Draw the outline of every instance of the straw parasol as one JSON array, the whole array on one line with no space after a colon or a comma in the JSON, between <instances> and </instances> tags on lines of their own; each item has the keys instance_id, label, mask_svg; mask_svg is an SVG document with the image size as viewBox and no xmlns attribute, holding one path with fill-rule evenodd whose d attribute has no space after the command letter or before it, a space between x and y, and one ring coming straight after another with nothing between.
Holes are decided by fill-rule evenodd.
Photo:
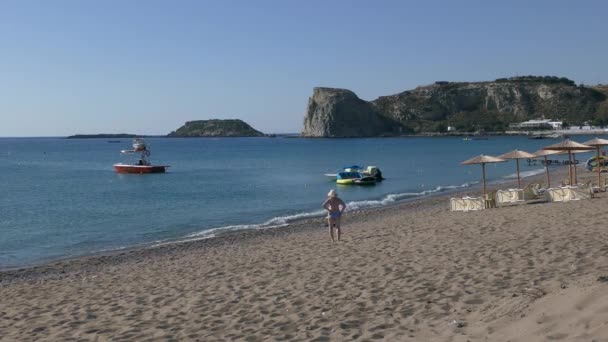
<instances>
[{"instance_id":1,"label":"straw parasol","mask_svg":"<svg viewBox=\"0 0 608 342\"><path fill-rule=\"evenodd\" d=\"M573 151L586 151L592 149L592 147L587 145L581 144L567 139L559 143L545 147L541 150L568 151L569 159L569 175L570 185L574 184L573 183L572 172L572 155ZM573 182L576 183L576 175Z\"/></svg>"},{"instance_id":2,"label":"straw parasol","mask_svg":"<svg viewBox=\"0 0 608 342\"><path fill-rule=\"evenodd\" d=\"M608 140L604 139L600 139L596 137L596 138L593 139L584 143L586 145L595 147L596 153L597 175L598 173L598 188L601 187L601 175L600 158L599 151L600 147L608 145Z\"/></svg>"},{"instance_id":3,"label":"straw parasol","mask_svg":"<svg viewBox=\"0 0 608 342\"><path fill-rule=\"evenodd\" d=\"M484 198L486 193L485 168L485 164L487 163L491 163L506 162L506 160L504 159L499 158L491 156L483 155L479 155L479 156L472 158L461 163L463 165L481 164L482 166L483 193Z\"/></svg>"},{"instance_id":4,"label":"straw parasol","mask_svg":"<svg viewBox=\"0 0 608 342\"><path fill-rule=\"evenodd\" d=\"M515 159L516 161L517 173L517 184L519 189L521 189L520 174L519 163L519 159L528 159L533 158L536 156L532 154L524 151L517 150L513 150L513 151L506 153L502 155L498 156L498 158L505 159Z\"/></svg>"},{"instance_id":5,"label":"straw parasol","mask_svg":"<svg viewBox=\"0 0 608 342\"><path fill-rule=\"evenodd\" d=\"M567 153L563 151L545 150L540 150L534 153L535 157L535 158L544 157L545 163L545 167L547 184L547 188L550 188L550 178L549 173L547 156L550 155L560 154Z\"/></svg>"}]
</instances>

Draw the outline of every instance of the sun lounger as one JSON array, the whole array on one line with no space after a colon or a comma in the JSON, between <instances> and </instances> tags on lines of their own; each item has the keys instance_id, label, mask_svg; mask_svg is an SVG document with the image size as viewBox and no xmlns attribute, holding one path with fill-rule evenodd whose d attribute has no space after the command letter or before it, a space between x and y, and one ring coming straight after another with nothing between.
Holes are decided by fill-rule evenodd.
<instances>
[{"instance_id":1,"label":"sun lounger","mask_svg":"<svg viewBox=\"0 0 608 342\"><path fill-rule=\"evenodd\" d=\"M572 200L591 199L593 196L593 189L590 185L586 185L588 186L574 187L570 188L571 201Z\"/></svg>"},{"instance_id":2,"label":"sun lounger","mask_svg":"<svg viewBox=\"0 0 608 342\"><path fill-rule=\"evenodd\" d=\"M496 195L496 199L497 205L504 204L511 204L515 203L524 202L524 189L509 189L507 190L497 190Z\"/></svg>"},{"instance_id":3,"label":"sun lounger","mask_svg":"<svg viewBox=\"0 0 608 342\"><path fill-rule=\"evenodd\" d=\"M450 209L453 211L466 211L481 210L485 208L485 201L483 197L465 197L461 198L450 198Z\"/></svg>"},{"instance_id":4,"label":"sun lounger","mask_svg":"<svg viewBox=\"0 0 608 342\"><path fill-rule=\"evenodd\" d=\"M587 199L591 199L593 196L593 190L591 186L588 185L584 186L573 187L569 186L554 188L547 189L546 194L548 200L554 202L562 202L576 200Z\"/></svg>"},{"instance_id":5,"label":"sun lounger","mask_svg":"<svg viewBox=\"0 0 608 342\"><path fill-rule=\"evenodd\" d=\"M491 208L495 208L497 207L496 202L496 191L494 190L495 191L491 191L485 195L485 207L486 209Z\"/></svg>"},{"instance_id":6,"label":"sun lounger","mask_svg":"<svg viewBox=\"0 0 608 342\"><path fill-rule=\"evenodd\" d=\"M547 201L554 202L560 202L569 201L570 199L570 192L568 188L564 187L559 187L555 188L550 188L546 190L545 194Z\"/></svg>"},{"instance_id":7,"label":"sun lounger","mask_svg":"<svg viewBox=\"0 0 608 342\"><path fill-rule=\"evenodd\" d=\"M543 199L545 198L544 193L546 190L541 188L541 185L536 183L537 184L530 184L526 186L523 190L523 199L526 201L536 200Z\"/></svg>"}]
</instances>

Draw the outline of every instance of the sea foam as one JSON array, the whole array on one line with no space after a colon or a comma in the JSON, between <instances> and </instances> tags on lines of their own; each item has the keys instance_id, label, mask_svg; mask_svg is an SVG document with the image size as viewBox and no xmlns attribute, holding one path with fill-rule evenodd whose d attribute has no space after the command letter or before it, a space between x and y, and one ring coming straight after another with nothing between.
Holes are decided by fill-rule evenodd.
<instances>
[{"instance_id":1,"label":"sea foam","mask_svg":"<svg viewBox=\"0 0 608 342\"><path fill-rule=\"evenodd\" d=\"M289 225L292 222L305 219L320 218L326 215L326 210L314 210L316 211L305 212L289 215L275 217L269 220L259 224L234 225L212 228L189 234L180 241L189 241L210 238L222 233L241 230L256 229L264 229L277 228ZM480 182L469 182L458 185L439 186L435 188L418 192L408 192L393 194L389 194L378 200L364 200L347 202L347 211L375 208L389 205L413 198L435 194L437 193L466 188L479 183Z\"/></svg>"},{"instance_id":2,"label":"sea foam","mask_svg":"<svg viewBox=\"0 0 608 342\"><path fill-rule=\"evenodd\" d=\"M520 172L520 178L524 178L529 177L543 173L546 170L543 168L539 169L531 170L528 171ZM512 173L514 174L510 174L503 177L506 179L516 179L517 175L517 173Z\"/></svg>"}]
</instances>

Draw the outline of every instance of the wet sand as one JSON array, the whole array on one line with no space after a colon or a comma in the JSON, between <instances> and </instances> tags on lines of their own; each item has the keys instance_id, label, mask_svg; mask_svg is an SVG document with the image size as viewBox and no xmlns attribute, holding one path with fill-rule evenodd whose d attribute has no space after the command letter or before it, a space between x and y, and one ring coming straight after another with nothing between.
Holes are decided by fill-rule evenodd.
<instances>
[{"instance_id":1,"label":"wet sand","mask_svg":"<svg viewBox=\"0 0 608 342\"><path fill-rule=\"evenodd\" d=\"M546 341L608 341L608 284L597 279L608 275L607 194L601 193L594 199L561 203L522 204L475 212L449 212L448 196L438 196L391 207L344 214L344 241L332 244L322 219L309 220L278 229L232 233L217 238L135 250L109 255L83 258L14 271L0 273L0 341L149 341L262 341L275 340L298 341ZM579 171L585 177L594 177L590 173Z\"/></svg>"}]
</instances>

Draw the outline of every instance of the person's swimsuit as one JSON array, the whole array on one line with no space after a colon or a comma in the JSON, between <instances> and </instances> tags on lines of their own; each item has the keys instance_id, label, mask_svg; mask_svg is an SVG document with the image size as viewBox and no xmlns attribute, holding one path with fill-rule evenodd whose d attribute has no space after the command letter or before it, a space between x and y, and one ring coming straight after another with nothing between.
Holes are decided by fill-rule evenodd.
<instances>
[{"instance_id":1,"label":"person's swimsuit","mask_svg":"<svg viewBox=\"0 0 608 342\"><path fill-rule=\"evenodd\" d=\"M335 212L331 212L329 213L329 217L334 218L332 219L336 219L340 218L341 214L340 210Z\"/></svg>"}]
</instances>

